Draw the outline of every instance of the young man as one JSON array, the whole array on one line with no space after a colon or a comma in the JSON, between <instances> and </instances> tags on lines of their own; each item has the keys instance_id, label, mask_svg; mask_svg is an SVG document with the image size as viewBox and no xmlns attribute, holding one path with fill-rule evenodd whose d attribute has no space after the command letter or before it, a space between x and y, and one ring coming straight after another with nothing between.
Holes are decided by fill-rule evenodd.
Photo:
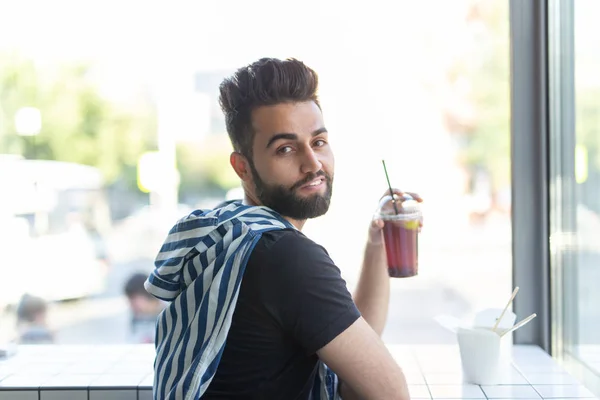
<instances>
[{"instance_id":1,"label":"young man","mask_svg":"<svg viewBox=\"0 0 600 400\"><path fill-rule=\"evenodd\" d=\"M154 343L155 339L155 327L158 316L165 306L162 301L151 295L145 290L144 285L148 275L137 271L129 277L124 286L124 292L127 298L130 308L131 313L130 340L134 343Z\"/></svg>"},{"instance_id":2,"label":"young man","mask_svg":"<svg viewBox=\"0 0 600 400\"><path fill-rule=\"evenodd\" d=\"M24 294L19 301L16 312L17 316L17 327L19 334L18 340L20 344L49 344L54 343L54 333L49 329L47 321L48 305L44 299L34 296L28 294Z\"/></svg>"},{"instance_id":3,"label":"young man","mask_svg":"<svg viewBox=\"0 0 600 400\"><path fill-rule=\"evenodd\" d=\"M229 160L241 180L245 195L243 202L232 202L210 211L197 211L180 221L171 231L156 260L156 269L146 283L146 290L171 304L159 318L157 328L154 399L335 399L409 399L406 382L402 372L380 339L386 320L389 295L389 285L380 220L371 225L360 281L353 299L339 271L324 249L300 233L305 221L325 214L329 208L334 174L334 158L317 96L318 75L298 60L263 59L240 69L220 85L220 101L234 150Z\"/></svg>"}]
</instances>

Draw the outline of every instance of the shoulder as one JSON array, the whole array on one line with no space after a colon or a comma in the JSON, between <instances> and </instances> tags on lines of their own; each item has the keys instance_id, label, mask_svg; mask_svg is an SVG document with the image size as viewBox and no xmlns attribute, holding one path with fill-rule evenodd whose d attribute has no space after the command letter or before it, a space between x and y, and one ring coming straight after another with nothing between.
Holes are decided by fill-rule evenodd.
<instances>
[{"instance_id":1,"label":"shoulder","mask_svg":"<svg viewBox=\"0 0 600 400\"><path fill-rule=\"evenodd\" d=\"M267 232L261 237L250 258L250 268L261 274L265 282L283 287L303 287L302 282L313 285L320 281L328 281L341 279L341 273L339 269L331 259L325 248L310 239L298 231L289 229Z\"/></svg>"},{"instance_id":2,"label":"shoulder","mask_svg":"<svg viewBox=\"0 0 600 400\"><path fill-rule=\"evenodd\" d=\"M255 248L255 253L259 256L264 256L271 260L286 261L305 261L324 260L331 261L327 252L324 247L314 242L299 231L292 229L284 229L271 231L264 233Z\"/></svg>"}]
</instances>

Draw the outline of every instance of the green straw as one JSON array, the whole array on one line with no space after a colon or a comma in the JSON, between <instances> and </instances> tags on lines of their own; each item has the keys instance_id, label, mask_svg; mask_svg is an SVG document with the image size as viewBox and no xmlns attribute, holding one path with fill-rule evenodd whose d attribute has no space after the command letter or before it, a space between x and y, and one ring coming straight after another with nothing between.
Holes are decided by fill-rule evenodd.
<instances>
[{"instance_id":1,"label":"green straw","mask_svg":"<svg viewBox=\"0 0 600 400\"><path fill-rule=\"evenodd\" d=\"M394 197L393 189L392 189L389 178L385 162L385 160L382 160L382 162L386 178L388 185L389 191L392 198L392 203L396 214L399 214Z\"/></svg>"}]
</instances>

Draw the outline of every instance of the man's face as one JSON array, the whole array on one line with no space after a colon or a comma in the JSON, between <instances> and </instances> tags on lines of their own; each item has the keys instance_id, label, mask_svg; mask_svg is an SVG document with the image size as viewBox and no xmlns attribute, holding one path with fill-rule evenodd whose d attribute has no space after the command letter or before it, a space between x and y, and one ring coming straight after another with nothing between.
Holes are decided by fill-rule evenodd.
<instances>
[{"instance_id":1,"label":"man's face","mask_svg":"<svg viewBox=\"0 0 600 400\"><path fill-rule=\"evenodd\" d=\"M249 161L252 172L254 195L261 204L273 209L282 215L297 220L319 217L327 212L331 200L334 169L334 157L328 141L328 134L325 128L321 111L313 101L298 103L288 103L261 107L252 112L252 122L255 133L253 148L253 160Z\"/></svg>"}]
</instances>

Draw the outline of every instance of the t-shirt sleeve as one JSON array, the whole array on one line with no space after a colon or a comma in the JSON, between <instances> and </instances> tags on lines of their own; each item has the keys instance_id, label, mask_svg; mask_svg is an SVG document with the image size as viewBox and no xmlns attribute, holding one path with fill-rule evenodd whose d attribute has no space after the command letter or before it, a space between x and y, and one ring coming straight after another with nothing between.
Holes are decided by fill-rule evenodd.
<instances>
[{"instance_id":1,"label":"t-shirt sleeve","mask_svg":"<svg viewBox=\"0 0 600 400\"><path fill-rule=\"evenodd\" d=\"M333 262L323 247L318 245L298 232L287 232L270 248L267 272L268 288L264 293L272 315L285 331L291 334L294 338L305 350L307 354L312 354L323 347L354 323L360 316L338 267Z\"/></svg>"}]
</instances>

